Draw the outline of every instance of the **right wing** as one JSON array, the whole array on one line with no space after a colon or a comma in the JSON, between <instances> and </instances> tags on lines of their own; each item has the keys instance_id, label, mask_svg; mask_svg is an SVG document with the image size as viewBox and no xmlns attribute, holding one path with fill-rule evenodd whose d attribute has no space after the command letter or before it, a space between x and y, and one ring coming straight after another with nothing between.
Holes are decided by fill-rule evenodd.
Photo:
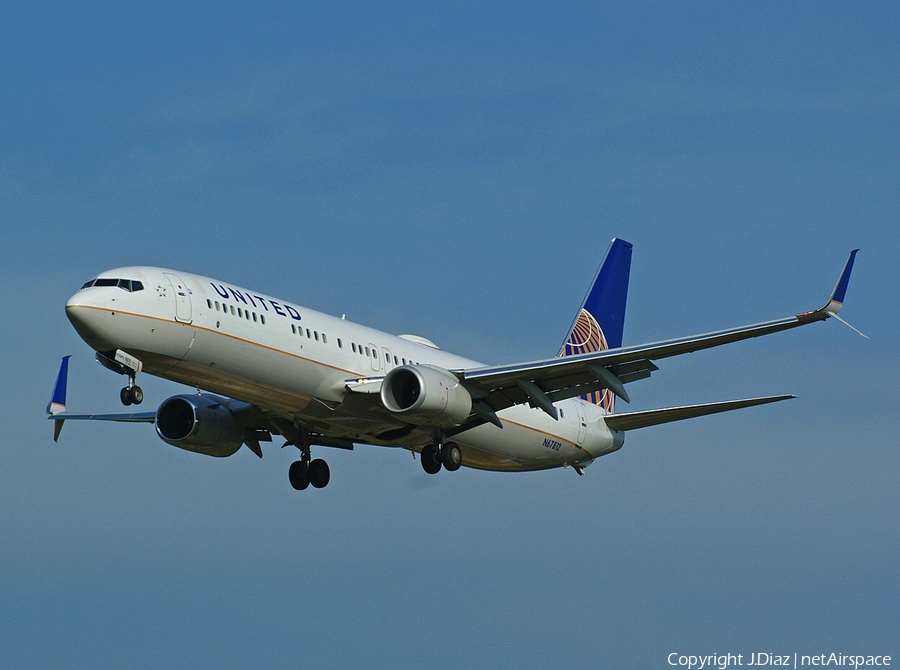
<instances>
[{"instance_id":1,"label":"right wing","mask_svg":"<svg viewBox=\"0 0 900 670\"><path fill-rule=\"evenodd\" d=\"M564 399L579 396L602 389L608 389L626 401L630 400L623 384L648 377L658 368L653 361L774 333L825 320L837 314L843 303L857 250L852 250L826 305L816 310L761 323L653 343L607 350L582 355L548 359L514 365L452 370L473 397L473 417L462 426L451 431L454 435L486 422L502 426L495 413L514 405L527 403L533 407L539 407L556 419L556 410L551 403Z\"/></svg>"}]
</instances>

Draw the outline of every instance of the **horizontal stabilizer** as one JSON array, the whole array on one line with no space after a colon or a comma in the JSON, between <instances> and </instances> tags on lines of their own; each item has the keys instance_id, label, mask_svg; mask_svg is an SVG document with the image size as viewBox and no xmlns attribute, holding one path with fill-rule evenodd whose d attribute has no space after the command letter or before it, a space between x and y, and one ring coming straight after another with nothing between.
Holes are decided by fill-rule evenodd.
<instances>
[{"instance_id":1,"label":"horizontal stabilizer","mask_svg":"<svg viewBox=\"0 0 900 670\"><path fill-rule=\"evenodd\" d=\"M785 400L797 397L789 394L784 395L693 405L617 414L604 417L604 421L611 430L623 431L646 427L728 411Z\"/></svg>"}]
</instances>

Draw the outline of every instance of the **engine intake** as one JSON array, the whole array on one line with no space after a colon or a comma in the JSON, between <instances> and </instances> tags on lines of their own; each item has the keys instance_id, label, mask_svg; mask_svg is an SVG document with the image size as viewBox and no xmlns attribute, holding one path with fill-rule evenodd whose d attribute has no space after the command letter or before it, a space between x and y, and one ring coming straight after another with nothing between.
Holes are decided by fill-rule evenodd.
<instances>
[{"instance_id":1,"label":"engine intake","mask_svg":"<svg viewBox=\"0 0 900 670\"><path fill-rule=\"evenodd\" d=\"M469 393L451 373L429 366L407 365L392 369L384 378L381 390L381 399L384 406L392 413L413 424L448 428L462 425L470 414L472 407L472 399Z\"/></svg>"},{"instance_id":2,"label":"engine intake","mask_svg":"<svg viewBox=\"0 0 900 670\"><path fill-rule=\"evenodd\" d=\"M231 411L214 397L181 395L168 398L158 408L156 422L156 430L160 438L169 444L182 449L211 456L226 457L235 453L244 442L244 430Z\"/></svg>"}]
</instances>

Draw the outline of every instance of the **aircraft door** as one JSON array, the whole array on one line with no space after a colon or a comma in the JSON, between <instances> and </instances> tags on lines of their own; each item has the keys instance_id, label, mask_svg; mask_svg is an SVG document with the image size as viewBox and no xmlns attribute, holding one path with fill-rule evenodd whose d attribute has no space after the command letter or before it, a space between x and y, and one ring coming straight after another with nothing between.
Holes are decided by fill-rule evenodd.
<instances>
[{"instance_id":1,"label":"aircraft door","mask_svg":"<svg viewBox=\"0 0 900 670\"><path fill-rule=\"evenodd\" d=\"M382 348L382 354L384 358L385 371L386 372L394 367L393 360L391 353L387 348Z\"/></svg>"},{"instance_id":2,"label":"aircraft door","mask_svg":"<svg viewBox=\"0 0 900 670\"><path fill-rule=\"evenodd\" d=\"M577 445L582 447L586 439L587 429L587 423L584 408L581 402L576 402L577 412L577 419L579 423L577 438Z\"/></svg>"},{"instance_id":3,"label":"aircraft door","mask_svg":"<svg viewBox=\"0 0 900 670\"><path fill-rule=\"evenodd\" d=\"M175 299L175 320L184 323L191 323L192 319L192 309L190 293L183 281L177 275L170 273L164 273L172 287Z\"/></svg>"},{"instance_id":4,"label":"aircraft door","mask_svg":"<svg viewBox=\"0 0 900 670\"><path fill-rule=\"evenodd\" d=\"M378 347L374 344L370 343L369 347L372 354L370 361L373 371L379 371L381 368L381 360L380 360Z\"/></svg>"}]
</instances>

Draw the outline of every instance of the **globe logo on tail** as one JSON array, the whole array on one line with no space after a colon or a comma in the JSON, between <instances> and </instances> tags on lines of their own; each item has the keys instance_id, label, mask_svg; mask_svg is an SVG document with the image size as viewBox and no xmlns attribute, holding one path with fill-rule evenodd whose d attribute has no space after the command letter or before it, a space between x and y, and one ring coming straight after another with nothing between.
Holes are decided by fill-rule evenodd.
<instances>
[{"instance_id":1,"label":"globe logo on tail","mask_svg":"<svg viewBox=\"0 0 900 670\"><path fill-rule=\"evenodd\" d=\"M598 322L587 310L582 309L564 347L563 356L570 356L584 354L609 349L608 343ZM586 401L601 406L609 413L614 413L614 394L607 389L584 394L580 397Z\"/></svg>"}]
</instances>

